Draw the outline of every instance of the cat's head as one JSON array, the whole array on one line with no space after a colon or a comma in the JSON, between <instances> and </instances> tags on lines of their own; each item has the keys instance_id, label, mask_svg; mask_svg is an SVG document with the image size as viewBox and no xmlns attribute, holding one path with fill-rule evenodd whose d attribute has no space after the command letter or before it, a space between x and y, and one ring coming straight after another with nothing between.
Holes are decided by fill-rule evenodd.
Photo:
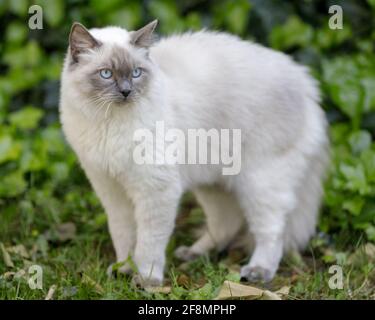
<instances>
[{"instance_id":1,"label":"cat's head","mask_svg":"<svg viewBox=\"0 0 375 320\"><path fill-rule=\"evenodd\" d=\"M156 20L138 30L129 32L119 27L110 27L88 30L82 25L74 22L69 37L69 48L66 63L66 71L71 85L82 97L96 105L124 105L135 102L147 92L153 73L154 66L149 58L148 50L153 41L153 32L157 24Z\"/></svg>"}]
</instances>

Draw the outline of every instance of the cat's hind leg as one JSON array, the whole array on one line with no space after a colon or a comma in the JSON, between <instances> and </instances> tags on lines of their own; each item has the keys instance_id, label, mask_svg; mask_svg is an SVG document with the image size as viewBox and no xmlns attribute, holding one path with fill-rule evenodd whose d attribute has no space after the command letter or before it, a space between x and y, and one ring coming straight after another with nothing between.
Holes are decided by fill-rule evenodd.
<instances>
[{"instance_id":1,"label":"cat's hind leg","mask_svg":"<svg viewBox=\"0 0 375 320\"><path fill-rule=\"evenodd\" d=\"M179 247L175 252L175 256L182 260L187 261L191 260L199 256L207 253L213 249L223 250L233 239L237 234L243 225L244 221L240 208L233 194L228 193L216 186L210 187L202 187L198 188L193 191L205 214L207 223L207 227L203 235L190 247L184 246Z\"/></svg>"},{"instance_id":2,"label":"cat's hind leg","mask_svg":"<svg viewBox=\"0 0 375 320\"><path fill-rule=\"evenodd\" d=\"M300 185L302 176L306 163L303 159L289 157L287 158L275 159L256 168L251 170L243 170L236 183L237 196L244 211L244 215L248 223L250 231L254 239L254 249L249 263L242 267L241 272L241 277L251 281L271 281L277 270L285 248L285 236L288 219L290 215L296 207L298 202L296 189L304 187ZM290 165L290 161L297 159L302 161L295 161Z\"/></svg>"}]
</instances>

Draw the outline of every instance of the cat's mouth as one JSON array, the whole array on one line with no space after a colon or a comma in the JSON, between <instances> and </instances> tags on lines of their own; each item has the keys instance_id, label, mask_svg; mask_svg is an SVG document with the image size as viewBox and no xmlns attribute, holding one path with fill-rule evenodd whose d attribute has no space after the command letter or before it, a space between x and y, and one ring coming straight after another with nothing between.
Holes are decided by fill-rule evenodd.
<instances>
[{"instance_id":1,"label":"cat's mouth","mask_svg":"<svg viewBox=\"0 0 375 320\"><path fill-rule=\"evenodd\" d=\"M120 94L113 96L111 100L116 104L122 105L128 103L132 100L132 97L133 95L129 93L127 96L126 94L126 96L120 93Z\"/></svg>"},{"instance_id":2,"label":"cat's mouth","mask_svg":"<svg viewBox=\"0 0 375 320\"><path fill-rule=\"evenodd\" d=\"M133 102L136 96L136 92L132 92L126 95L124 95L119 92L120 93L113 94L109 96L105 97L102 98L104 98L102 101L106 100L108 104L109 104L112 106L117 106L119 107L127 105Z\"/></svg>"},{"instance_id":3,"label":"cat's mouth","mask_svg":"<svg viewBox=\"0 0 375 320\"><path fill-rule=\"evenodd\" d=\"M121 95L120 95L113 99L114 104L118 106L123 106L128 104L133 100L133 96L134 95L130 94L129 95L125 97Z\"/></svg>"}]
</instances>

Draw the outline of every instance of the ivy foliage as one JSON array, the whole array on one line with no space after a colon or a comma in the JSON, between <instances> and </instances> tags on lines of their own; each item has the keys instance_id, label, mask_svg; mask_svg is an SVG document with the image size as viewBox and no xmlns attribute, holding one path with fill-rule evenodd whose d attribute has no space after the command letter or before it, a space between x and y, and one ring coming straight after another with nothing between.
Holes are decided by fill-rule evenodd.
<instances>
[{"instance_id":1,"label":"ivy foliage","mask_svg":"<svg viewBox=\"0 0 375 320\"><path fill-rule=\"evenodd\" d=\"M371 241L375 241L375 61L374 53L375 33L375 0L334 1L343 8L343 29L331 30L328 23L330 17L328 10L333 1L325 0L312 1L232 0L209 1L193 0L174 1L170 0L67 0L0 0L0 225L0 235L10 239L9 223L18 219L28 226L25 230L25 236L36 236L49 223L56 223L73 218L80 211L80 221L97 221L91 211L99 211L99 205L77 163L76 158L64 140L58 122L59 78L67 44L67 37L73 21L79 21L88 26L118 25L130 29L136 29L155 18L159 19L158 32L163 35L190 30L198 30L204 27L230 32L292 55L296 60L311 67L316 78L320 81L324 108L329 119L332 144L332 163L326 185L320 227L326 233L345 232L353 235L363 234ZM27 22L30 16L28 9L31 4L39 4L43 9L43 30L30 30Z\"/></svg>"}]
</instances>

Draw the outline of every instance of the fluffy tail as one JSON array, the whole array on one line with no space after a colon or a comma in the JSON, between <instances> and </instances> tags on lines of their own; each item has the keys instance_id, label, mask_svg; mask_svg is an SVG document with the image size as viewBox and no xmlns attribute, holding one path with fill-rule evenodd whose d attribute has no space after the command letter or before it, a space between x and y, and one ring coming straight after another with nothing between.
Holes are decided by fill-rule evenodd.
<instances>
[{"instance_id":1,"label":"fluffy tail","mask_svg":"<svg viewBox=\"0 0 375 320\"><path fill-rule=\"evenodd\" d=\"M329 161L329 142L327 136L326 129L327 125L324 113L320 108L318 104L310 98L308 101L308 123L306 127L306 134L308 137L306 141L311 148L307 148L304 156L307 162L305 169L299 184L296 188L297 204L294 210L289 213L284 234L284 253L293 250L301 250L305 248L311 237L315 234L316 228L323 190L323 182ZM238 237L232 242L231 247L241 247L251 252L254 246L254 240L252 236L248 231L248 228L244 228Z\"/></svg>"},{"instance_id":2,"label":"fluffy tail","mask_svg":"<svg viewBox=\"0 0 375 320\"><path fill-rule=\"evenodd\" d=\"M323 190L322 182L325 175L326 169L328 162L328 150L323 150L322 154L310 160L310 164L309 168L305 174L305 178L302 183L303 183L297 192L298 201L295 210L289 215L284 240L284 251L297 250L301 250L305 248L311 237L315 234L316 228Z\"/></svg>"},{"instance_id":3,"label":"fluffy tail","mask_svg":"<svg viewBox=\"0 0 375 320\"><path fill-rule=\"evenodd\" d=\"M301 250L306 246L311 237L315 234L316 228L323 190L323 184L329 161L329 140L327 136L327 123L325 115L317 102L318 98L316 92L306 98L307 122L306 130L307 142L310 147L305 155L308 162L303 176L296 190L297 200L297 205L293 212L289 213L284 240L284 251L295 250Z\"/></svg>"}]
</instances>

